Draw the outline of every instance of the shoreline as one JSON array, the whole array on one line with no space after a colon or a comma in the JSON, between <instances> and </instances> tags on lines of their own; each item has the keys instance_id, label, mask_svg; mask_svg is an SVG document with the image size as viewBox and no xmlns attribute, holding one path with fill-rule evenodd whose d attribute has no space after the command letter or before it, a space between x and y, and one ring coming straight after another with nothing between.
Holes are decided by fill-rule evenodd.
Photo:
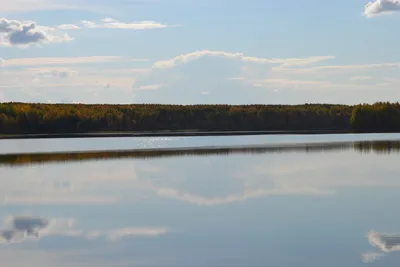
<instances>
[{"instance_id":1,"label":"shoreline","mask_svg":"<svg viewBox=\"0 0 400 267\"><path fill-rule=\"evenodd\" d=\"M286 131L170 131L148 132L110 132L76 133L43 134L8 134L0 135L0 140L21 139L60 139L83 138L118 138L141 137L188 137L211 136L243 136L266 135L314 135L337 134L356 134L356 132L349 130L296 130L292 131L288 130Z\"/></svg>"}]
</instances>

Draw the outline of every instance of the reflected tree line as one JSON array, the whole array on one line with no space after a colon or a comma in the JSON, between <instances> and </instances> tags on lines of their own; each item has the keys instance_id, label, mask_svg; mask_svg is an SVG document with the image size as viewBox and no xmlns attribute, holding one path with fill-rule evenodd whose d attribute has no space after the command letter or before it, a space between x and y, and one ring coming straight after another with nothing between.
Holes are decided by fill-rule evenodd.
<instances>
[{"instance_id":1,"label":"reflected tree line","mask_svg":"<svg viewBox=\"0 0 400 267\"><path fill-rule=\"evenodd\" d=\"M7 166L15 166L31 164L42 164L49 163L100 160L127 159L129 158L142 159L152 159L170 157L195 156L208 156L219 155L224 156L236 154L254 154L302 152L303 153L318 153L349 150L353 150L363 153L400 153L400 141L377 141L373 142L367 141L361 142L348 142L326 143L302 144L277 145L273 146L226 147L224 148L209 148L205 147L195 148L167 149L145 149L137 150L93 152L53 153L12 154L0 155L0 165Z\"/></svg>"}]
</instances>

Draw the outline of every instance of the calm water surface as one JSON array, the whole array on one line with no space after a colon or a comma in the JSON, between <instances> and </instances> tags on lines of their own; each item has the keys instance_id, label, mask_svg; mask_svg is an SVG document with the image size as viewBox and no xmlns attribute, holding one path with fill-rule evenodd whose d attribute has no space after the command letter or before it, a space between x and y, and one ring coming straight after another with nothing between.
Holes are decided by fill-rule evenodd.
<instances>
[{"instance_id":1,"label":"calm water surface","mask_svg":"<svg viewBox=\"0 0 400 267\"><path fill-rule=\"evenodd\" d=\"M0 165L0 216L3 220L0 232L0 252L1 266L32 267L92 267L170 266L189 267L212 266L219 267L278 266L283 267L398 266L400 262L400 214L395 206L400 202L400 150L362 152L356 149L349 148L340 150L269 152L254 154L232 154L139 159L135 158L57 163L46 163L26 165ZM132 139L38 140L0 141L1 153L43 151L86 150L155 147L189 147L205 145L224 145L304 142L400 139L399 135L333 135L329 136L271 136L222 138Z\"/></svg>"},{"instance_id":2,"label":"calm water surface","mask_svg":"<svg viewBox=\"0 0 400 267\"><path fill-rule=\"evenodd\" d=\"M108 150L131 149L168 148L194 147L205 146L223 146L246 145L279 144L285 144L311 142L332 142L370 140L400 140L400 134L343 134L341 135L275 135L253 136L233 136L199 137L165 137L143 138L93 138L71 139L37 139L31 140L27 139L15 140L0 140L0 154L13 153L40 152L71 151L89 151Z\"/></svg>"}]
</instances>

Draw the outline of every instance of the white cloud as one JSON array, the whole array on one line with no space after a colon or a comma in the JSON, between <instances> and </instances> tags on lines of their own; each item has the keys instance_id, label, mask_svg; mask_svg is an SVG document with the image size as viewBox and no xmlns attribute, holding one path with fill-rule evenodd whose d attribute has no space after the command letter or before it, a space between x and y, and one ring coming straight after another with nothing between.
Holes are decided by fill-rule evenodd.
<instances>
[{"instance_id":1,"label":"white cloud","mask_svg":"<svg viewBox=\"0 0 400 267\"><path fill-rule=\"evenodd\" d=\"M316 56L305 58L290 58L286 59L272 58L273 59L246 56L242 53L233 53L222 51L218 51L202 50L181 55L169 60L155 62L153 65L153 68L158 69L162 69L171 68L181 64L184 64L201 58L207 56L221 57L240 60L244 62L256 63L263 64L278 64L282 67L304 66L320 62L326 60L333 59L333 56Z\"/></svg>"},{"instance_id":2,"label":"white cloud","mask_svg":"<svg viewBox=\"0 0 400 267\"><path fill-rule=\"evenodd\" d=\"M64 24L60 25L56 28L63 30L73 30L82 29L78 26L73 24Z\"/></svg>"},{"instance_id":3,"label":"white cloud","mask_svg":"<svg viewBox=\"0 0 400 267\"><path fill-rule=\"evenodd\" d=\"M57 43L65 42L73 40L68 34L54 35L49 32L55 31L51 27L39 26L34 22L26 22L14 20L9 20L5 18L0 18L0 31L1 41L0 45L9 46L18 46L25 47L34 44Z\"/></svg>"},{"instance_id":4,"label":"white cloud","mask_svg":"<svg viewBox=\"0 0 400 267\"><path fill-rule=\"evenodd\" d=\"M329 89L334 91L341 90L348 90L352 91L365 90L378 90L392 88L399 82L391 80L383 79L381 75L388 75L395 74L400 68L400 62L394 62L392 63L360 64L344 65L325 65L306 67L288 67L283 65L267 69L253 68L255 67L243 69L242 76L230 78L230 80L235 80L243 84L252 86L265 88L271 91L280 88L286 90L295 90L320 91ZM361 82L371 80L369 83ZM377 78L372 81L372 76Z\"/></svg>"},{"instance_id":5,"label":"white cloud","mask_svg":"<svg viewBox=\"0 0 400 267\"><path fill-rule=\"evenodd\" d=\"M143 21L127 23L123 22L120 22L114 19L108 18L105 19L102 19L100 23L93 21L86 21L88 20L81 21L84 27L89 28L99 28L118 29L122 29L143 30L150 29L165 28L169 26L157 22L151 21Z\"/></svg>"},{"instance_id":6,"label":"white cloud","mask_svg":"<svg viewBox=\"0 0 400 267\"><path fill-rule=\"evenodd\" d=\"M113 76L126 75L143 75L147 74L151 72L151 69L149 68L130 68L126 69L107 69L105 72L107 73L115 75ZM96 72L97 74L99 70L96 70Z\"/></svg>"},{"instance_id":7,"label":"white cloud","mask_svg":"<svg viewBox=\"0 0 400 267\"><path fill-rule=\"evenodd\" d=\"M352 81L367 81L372 79L372 77L368 76L354 76L349 79Z\"/></svg>"},{"instance_id":8,"label":"white cloud","mask_svg":"<svg viewBox=\"0 0 400 267\"><path fill-rule=\"evenodd\" d=\"M368 232L368 239L371 245L376 247L380 249L382 252L387 253L398 251L400 251L400 235L396 235L396 234L393 235L385 234L373 231Z\"/></svg>"},{"instance_id":9,"label":"white cloud","mask_svg":"<svg viewBox=\"0 0 400 267\"><path fill-rule=\"evenodd\" d=\"M254 81L254 84L260 86L270 85L283 86L300 86L304 85L306 86L310 85L317 86L324 86L331 85L331 83L326 81L305 80L300 80L282 79L266 79L264 80Z\"/></svg>"},{"instance_id":10,"label":"white cloud","mask_svg":"<svg viewBox=\"0 0 400 267\"><path fill-rule=\"evenodd\" d=\"M228 79L231 80L242 81L246 79L243 77L233 77L231 78Z\"/></svg>"},{"instance_id":11,"label":"white cloud","mask_svg":"<svg viewBox=\"0 0 400 267\"><path fill-rule=\"evenodd\" d=\"M10 1L4 0L0 2L0 12L22 12L38 10L46 10L69 9L74 9L78 8L76 5L66 4L66 1L50 0L14 0ZM79 6L82 8L82 5Z\"/></svg>"},{"instance_id":12,"label":"white cloud","mask_svg":"<svg viewBox=\"0 0 400 267\"><path fill-rule=\"evenodd\" d=\"M153 21L141 21L128 23L122 22L109 18L103 19L99 22L85 20L81 21L82 27L74 24L63 24L53 27L38 25L33 21L27 21L9 20L5 18L0 18L0 45L7 46L17 46L26 47L32 44L59 43L74 40L66 33L62 34L58 32L61 30L78 30L82 28L98 28L121 29L144 30L150 29L165 28L169 26Z\"/></svg>"},{"instance_id":13,"label":"white cloud","mask_svg":"<svg viewBox=\"0 0 400 267\"><path fill-rule=\"evenodd\" d=\"M163 87L165 85L161 84L155 84L151 85L146 85L135 88L133 89L136 90L145 90L143 91L150 90L157 90Z\"/></svg>"},{"instance_id":14,"label":"white cloud","mask_svg":"<svg viewBox=\"0 0 400 267\"><path fill-rule=\"evenodd\" d=\"M296 73L300 74L309 73L315 73L330 72L328 73L339 72L359 71L368 70L381 70L396 69L400 68L400 62L396 62L394 63L388 63L370 64L348 65L333 65L321 66L317 66L306 68L283 68L281 67L273 68L273 71L280 72Z\"/></svg>"},{"instance_id":15,"label":"white cloud","mask_svg":"<svg viewBox=\"0 0 400 267\"><path fill-rule=\"evenodd\" d=\"M234 79L246 84L255 87L268 89L276 92L281 89L285 90L308 91L334 90L336 91L340 90L344 91L353 90L372 90L385 87L391 84L387 83L362 84L348 83L332 82L329 80L312 80L311 78L308 80L303 80L292 78L292 77L276 79L270 78L272 79L257 80L247 79L243 77L242 79Z\"/></svg>"},{"instance_id":16,"label":"white cloud","mask_svg":"<svg viewBox=\"0 0 400 267\"><path fill-rule=\"evenodd\" d=\"M22 25L23 24L19 21L12 20L8 20L4 18L1 18L0 21L0 33L7 33L21 29Z\"/></svg>"},{"instance_id":17,"label":"white cloud","mask_svg":"<svg viewBox=\"0 0 400 267\"><path fill-rule=\"evenodd\" d=\"M400 11L400 0L375 0L377 1L367 3L364 9L364 12L365 16L369 17L373 17L378 15L387 14Z\"/></svg>"},{"instance_id":18,"label":"white cloud","mask_svg":"<svg viewBox=\"0 0 400 267\"><path fill-rule=\"evenodd\" d=\"M234 94L246 94L246 89L255 91L259 96L246 95L254 101L275 90L286 91L309 91L320 92L327 91L331 92L349 90L355 95L358 91L365 90L373 94L375 90L385 91L387 95L399 82L383 80L381 73L389 77L396 73L400 66L399 62L385 63L342 65L326 65L320 60L325 60L330 57L314 57L294 59L271 59L246 56L241 53L231 53L205 50L186 54L167 60L158 61L136 70L130 66L119 67L116 63L134 61L147 61L143 59L133 59L109 56L66 58L36 58L14 59L5 60L0 88L13 88L23 86L25 91L36 90L37 97L46 93L38 88L64 88L56 93L48 93L52 98L46 97L46 100L60 101L67 98L82 102L91 103L101 102L114 103L129 101L129 103L141 101L148 102L154 101L159 102L185 103L200 100L188 95L194 93L209 92L211 97L203 98L204 101L215 102L220 96L214 92L230 87L235 88L226 100L216 101L241 101L242 97L238 97ZM32 66L36 67L54 65L50 69L63 69L71 65L109 62L113 64L102 64L101 68L94 68L81 71L79 66L73 66L74 70L78 71L80 75L65 75L75 79L57 79L49 79L31 84L32 75L25 75L17 71L17 67ZM207 56L218 57L218 61L235 61L228 73L207 73L207 68L203 71L191 73L192 69L185 71L187 76L183 77L180 69L168 69ZM183 92L180 97L172 100L161 96L164 88L178 93ZM14 91L9 90L6 94L7 99L20 99L25 96L16 96L18 90ZM74 95L73 87L82 86L88 94ZM120 88L126 92L124 96L111 93ZM210 86L209 79L214 79L222 85L216 88L214 83ZM16 71L6 79L5 71ZM352 102L358 102L357 97L353 96L348 98ZM190 82L196 87L191 90L184 90L190 87ZM160 95L149 91L160 89ZM68 91L65 96L61 97L62 91ZM360 82L367 81L367 77L373 77L370 82ZM317 99L322 97L314 95L312 98ZM303 96L306 100L311 97ZM254 87L263 88L255 90ZM380 98L385 98L383 93ZM236 79L237 83L231 81ZM30 101L39 101L35 99Z\"/></svg>"},{"instance_id":19,"label":"white cloud","mask_svg":"<svg viewBox=\"0 0 400 267\"><path fill-rule=\"evenodd\" d=\"M46 65L66 65L79 64L100 63L104 63L123 60L118 56L93 56L91 57L50 57L28 58L20 58L4 60L4 66L9 67L37 66ZM132 61L147 61L140 59L132 59Z\"/></svg>"},{"instance_id":20,"label":"white cloud","mask_svg":"<svg viewBox=\"0 0 400 267\"><path fill-rule=\"evenodd\" d=\"M365 263L369 263L382 259L385 255L383 253L369 252L361 255L362 261Z\"/></svg>"},{"instance_id":21,"label":"white cloud","mask_svg":"<svg viewBox=\"0 0 400 267\"><path fill-rule=\"evenodd\" d=\"M2 68L0 74L0 89L4 95L2 98L12 102L15 99L24 99L24 101L41 102L48 100L54 102L69 102L73 101L89 103L115 103L127 101L131 104L134 95L132 86L136 78L143 74L143 70L125 69L112 68L109 73L110 67L108 64L101 64L103 59L99 59L100 64L94 68L89 65L80 65L88 62L97 61L90 59L87 62L84 58L65 62L70 64L55 64L64 61L64 58L47 61L47 59L39 60L38 64L45 64L25 67L23 64L27 64L36 63L36 59L32 61L28 59L29 62L11 62L21 66ZM111 60L113 66L123 61L115 62Z\"/></svg>"}]
</instances>

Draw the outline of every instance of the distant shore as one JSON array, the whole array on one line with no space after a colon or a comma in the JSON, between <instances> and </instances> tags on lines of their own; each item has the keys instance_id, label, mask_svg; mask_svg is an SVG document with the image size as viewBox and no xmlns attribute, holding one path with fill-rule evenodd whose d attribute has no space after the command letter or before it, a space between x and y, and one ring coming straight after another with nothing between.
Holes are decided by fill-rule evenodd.
<instances>
[{"instance_id":1,"label":"distant shore","mask_svg":"<svg viewBox=\"0 0 400 267\"><path fill-rule=\"evenodd\" d=\"M296 131L170 131L148 132L110 132L88 133L68 133L46 134L32 134L10 135L0 135L0 139L56 139L63 138L67 139L72 138L112 138L135 137L183 137L216 136L243 136L266 135L306 135L329 134L351 134L355 132L347 130L298 130Z\"/></svg>"},{"instance_id":2,"label":"distant shore","mask_svg":"<svg viewBox=\"0 0 400 267\"><path fill-rule=\"evenodd\" d=\"M378 103L371 105L365 104L354 106L327 104L279 105L193 105L189 106L150 104L120 105L56 104L14 103L0 103L0 139L32 139L55 138L143 137L217 136L265 135L330 134L400 132L400 103Z\"/></svg>"}]
</instances>

